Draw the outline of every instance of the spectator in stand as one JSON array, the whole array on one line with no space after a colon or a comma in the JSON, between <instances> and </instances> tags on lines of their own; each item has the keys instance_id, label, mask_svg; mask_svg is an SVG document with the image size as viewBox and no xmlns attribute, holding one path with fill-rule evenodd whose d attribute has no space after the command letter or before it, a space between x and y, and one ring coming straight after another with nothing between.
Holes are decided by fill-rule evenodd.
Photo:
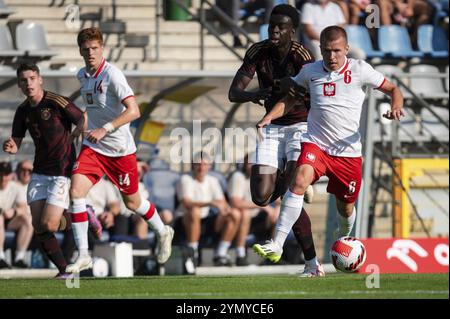
<instances>
[{"instance_id":1,"label":"spectator in stand","mask_svg":"<svg viewBox=\"0 0 450 319\"><path fill-rule=\"evenodd\" d=\"M346 19L339 5L329 0L311 0L303 5L301 13L301 21L304 34L306 35L304 44L313 54L316 60L321 60L322 56L320 46L319 36L323 29L329 26L336 25L342 27L346 26ZM360 59L364 59L366 55L365 55L364 51L356 47L350 47L349 56Z\"/></svg>"},{"instance_id":2,"label":"spectator in stand","mask_svg":"<svg viewBox=\"0 0 450 319\"><path fill-rule=\"evenodd\" d=\"M252 220L261 214L265 215L264 218L265 228L271 230L269 234L272 234L279 212L279 205L274 206L270 205L260 207L253 203L251 193L250 180L252 165L249 161L249 155L247 154L244 159L244 162L241 169L236 171L231 175L228 186L228 192L232 209L234 211L241 215L241 222L236 237L236 266L245 266L249 264L247 259L246 248L246 240L251 228Z\"/></svg>"},{"instance_id":3,"label":"spectator in stand","mask_svg":"<svg viewBox=\"0 0 450 319\"><path fill-rule=\"evenodd\" d=\"M16 232L16 248L13 266L19 268L29 268L24 260L27 249L32 237L33 233L32 219L27 204L26 194L22 192L18 183L12 181L13 174L10 162L0 162L0 269L12 267L7 263L4 250L5 234L5 230L11 230Z\"/></svg>"},{"instance_id":4,"label":"spectator in stand","mask_svg":"<svg viewBox=\"0 0 450 319\"><path fill-rule=\"evenodd\" d=\"M216 249L214 259L214 264L218 266L230 266L231 262L228 250L240 224L241 220L240 214L236 211L232 210L226 200L218 180L214 177L208 175L212 162L210 157L205 152L201 152L194 155L192 166L192 175L186 174L182 176L177 187L177 194L180 201L180 204L176 212L176 216L181 216L186 235L187 245L193 256L194 263L198 263L198 248L201 235L207 235L201 233L202 229L202 224L206 226L206 230L213 230L214 233L220 236L220 240Z\"/></svg>"},{"instance_id":5,"label":"spectator in stand","mask_svg":"<svg viewBox=\"0 0 450 319\"><path fill-rule=\"evenodd\" d=\"M238 25L240 17L239 13L240 7L240 0L216 0L216 4L223 12L229 16L236 26L237 25ZM239 37L239 32L233 27L231 27L231 32L233 36L233 46L236 47L243 47L243 45Z\"/></svg>"},{"instance_id":6,"label":"spectator in stand","mask_svg":"<svg viewBox=\"0 0 450 319\"><path fill-rule=\"evenodd\" d=\"M420 25L428 23L434 8L425 0L377 0L377 4L380 8L380 19L382 25L390 25L394 23L407 27L409 30L413 46L416 47L417 30Z\"/></svg>"},{"instance_id":7,"label":"spectator in stand","mask_svg":"<svg viewBox=\"0 0 450 319\"><path fill-rule=\"evenodd\" d=\"M351 0L349 1L350 15L349 20L349 24L356 25L358 25L360 20L360 15L361 13L365 13L367 6L371 4L371 0Z\"/></svg>"},{"instance_id":8,"label":"spectator in stand","mask_svg":"<svg viewBox=\"0 0 450 319\"><path fill-rule=\"evenodd\" d=\"M243 3L242 4L242 9L246 10L245 11L245 15L240 19L244 20L253 15L254 15L257 10L265 9L264 10L264 17L261 22L263 24L268 24L270 19L271 12L273 8L274 4L274 0L248 0L247 2Z\"/></svg>"}]
</instances>

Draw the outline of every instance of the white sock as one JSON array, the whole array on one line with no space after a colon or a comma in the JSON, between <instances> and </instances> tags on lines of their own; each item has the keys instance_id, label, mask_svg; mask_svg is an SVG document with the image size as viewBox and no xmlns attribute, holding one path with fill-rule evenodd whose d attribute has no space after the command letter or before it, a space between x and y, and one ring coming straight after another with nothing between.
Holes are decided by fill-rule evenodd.
<instances>
[{"instance_id":1,"label":"white sock","mask_svg":"<svg viewBox=\"0 0 450 319\"><path fill-rule=\"evenodd\" d=\"M292 227L300 216L302 209L304 196L296 194L288 190L285 194L281 206L281 210L279 218L278 218L275 232L274 241L282 248L287 237Z\"/></svg>"},{"instance_id":2,"label":"white sock","mask_svg":"<svg viewBox=\"0 0 450 319\"><path fill-rule=\"evenodd\" d=\"M0 249L0 261L1 259L5 260L6 258L5 254L3 249Z\"/></svg>"},{"instance_id":3,"label":"white sock","mask_svg":"<svg viewBox=\"0 0 450 319\"><path fill-rule=\"evenodd\" d=\"M72 219L72 228L75 242L79 251L79 256L84 256L88 255L88 217L86 209L86 202L85 198L80 198L78 199L74 199L72 205L71 215Z\"/></svg>"},{"instance_id":4,"label":"white sock","mask_svg":"<svg viewBox=\"0 0 450 319\"><path fill-rule=\"evenodd\" d=\"M164 226L165 226L160 217L156 209L153 204L152 204L147 200L143 200L138 208L135 212L142 216L147 222L151 228L152 229L160 236L165 234L166 230Z\"/></svg>"},{"instance_id":5,"label":"white sock","mask_svg":"<svg viewBox=\"0 0 450 319\"><path fill-rule=\"evenodd\" d=\"M20 260L24 260L25 258L26 250L16 250L15 255L15 262L19 261Z\"/></svg>"},{"instance_id":6,"label":"white sock","mask_svg":"<svg viewBox=\"0 0 450 319\"><path fill-rule=\"evenodd\" d=\"M236 255L241 258L245 257L246 255L246 248L243 246L239 247L236 247Z\"/></svg>"},{"instance_id":7,"label":"white sock","mask_svg":"<svg viewBox=\"0 0 450 319\"><path fill-rule=\"evenodd\" d=\"M316 257L315 257L310 260L305 260L305 265L310 266L315 267L319 265L319 263Z\"/></svg>"},{"instance_id":8,"label":"white sock","mask_svg":"<svg viewBox=\"0 0 450 319\"><path fill-rule=\"evenodd\" d=\"M350 217L345 217L341 216L338 212L339 229L338 227L338 238L346 236L349 236L353 228L356 218L356 208L354 207L352 213Z\"/></svg>"},{"instance_id":9,"label":"white sock","mask_svg":"<svg viewBox=\"0 0 450 319\"><path fill-rule=\"evenodd\" d=\"M231 243L232 242L226 241L220 241L217 248L216 255L216 256L220 256L223 257L227 255L228 248L230 247Z\"/></svg>"},{"instance_id":10,"label":"white sock","mask_svg":"<svg viewBox=\"0 0 450 319\"><path fill-rule=\"evenodd\" d=\"M187 246L191 248L195 251L199 250L198 249L198 247L199 243L197 242L189 242L188 241Z\"/></svg>"}]
</instances>

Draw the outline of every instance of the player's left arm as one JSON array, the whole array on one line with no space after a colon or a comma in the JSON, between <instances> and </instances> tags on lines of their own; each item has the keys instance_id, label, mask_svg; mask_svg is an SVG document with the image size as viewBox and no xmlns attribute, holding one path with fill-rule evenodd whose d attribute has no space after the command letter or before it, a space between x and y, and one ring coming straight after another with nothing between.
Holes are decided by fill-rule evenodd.
<instances>
[{"instance_id":1,"label":"player's left arm","mask_svg":"<svg viewBox=\"0 0 450 319\"><path fill-rule=\"evenodd\" d=\"M385 79L382 85L377 89L387 95L391 97L391 109L386 112L383 116L384 117L391 120L396 120L400 121L401 117L405 117L403 105L404 101L403 96L400 89L396 85L389 81L390 80Z\"/></svg>"}]
</instances>

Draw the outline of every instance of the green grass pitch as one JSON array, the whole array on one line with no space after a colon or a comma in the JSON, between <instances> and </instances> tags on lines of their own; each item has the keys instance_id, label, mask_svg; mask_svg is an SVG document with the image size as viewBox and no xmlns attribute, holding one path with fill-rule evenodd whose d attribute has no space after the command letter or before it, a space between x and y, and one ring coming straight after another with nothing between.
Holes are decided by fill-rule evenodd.
<instances>
[{"instance_id":1,"label":"green grass pitch","mask_svg":"<svg viewBox=\"0 0 450 319\"><path fill-rule=\"evenodd\" d=\"M195 299L250 299L272 299L315 298L319 299L330 298L342 298L346 299L361 298L416 298L449 299L449 279L448 274L381 274L379 282L380 288L366 288L367 275L343 274L330 274L323 278L299 278L294 275L256 276L224 276L218 277L196 276L189 276L137 277L128 279L108 278L80 278L79 288L67 288L65 281L50 279L0 279L0 298L108 298Z\"/></svg>"}]
</instances>

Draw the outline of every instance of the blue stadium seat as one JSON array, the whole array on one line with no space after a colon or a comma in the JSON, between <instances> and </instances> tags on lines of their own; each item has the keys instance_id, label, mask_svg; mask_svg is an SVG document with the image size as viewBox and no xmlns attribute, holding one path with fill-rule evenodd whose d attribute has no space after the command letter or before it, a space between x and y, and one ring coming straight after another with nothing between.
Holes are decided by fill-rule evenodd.
<instances>
[{"instance_id":1,"label":"blue stadium seat","mask_svg":"<svg viewBox=\"0 0 450 319\"><path fill-rule=\"evenodd\" d=\"M180 174L174 171L161 169L161 170L152 168L149 172L145 174L143 178L143 182L150 194L150 201L154 203L157 208L163 209L167 209L173 212L175 211L176 197L176 186L180 178Z\"/></svg>"},{"instance_id":2,"label":"blue stadium seat","mask_svg":"<svg viewBox=\"0 0 450 319\"><path fill-rule=\"evenodd\" d=\"M378 33L378 45L381 51L395 58L404 58L423 57L425 53L413 50L411 44L410 38L407 30L405 27L398 25L386 25L379 28Z\"/></svg>"},{"instance_id":3,"label":"blue stadium seat","mask_svg":"<svg viewBox=\"0 0 450 319\"><path fill-rule=\"evenodd\" d=\"M368 58L381 57L385 56L384 52L374 50L372 44L369 33L366 27L362 25L346 25L345 29L347 33L349 45L357 47L363 50L366 54Z\"/></svg>"},{"instance_id":4,"label":"blue stadium seat","mask_svg":"<svg viewBox=\"0 0 450 319\"><path fill-rule=\"evenodd\" d=\"M418 48L423 52L430 55L435 58L448 58L448 40L445 33L443 29L437 26L429 25L419 25L418 32L418 38L417 40L418 44Z\"/></svg>"},{"instance_id":5,"label":"blue stadium seat","mask_svg":"<svg viewBox=\"0 0 450 319\"><path fill-rule=\"evenodd\" d=\"M268 26L270 25L266 24L264 24L260 26L259 31L259 37L260 41L262 41L268 39Z\"/></svg>"}]
</instances>

